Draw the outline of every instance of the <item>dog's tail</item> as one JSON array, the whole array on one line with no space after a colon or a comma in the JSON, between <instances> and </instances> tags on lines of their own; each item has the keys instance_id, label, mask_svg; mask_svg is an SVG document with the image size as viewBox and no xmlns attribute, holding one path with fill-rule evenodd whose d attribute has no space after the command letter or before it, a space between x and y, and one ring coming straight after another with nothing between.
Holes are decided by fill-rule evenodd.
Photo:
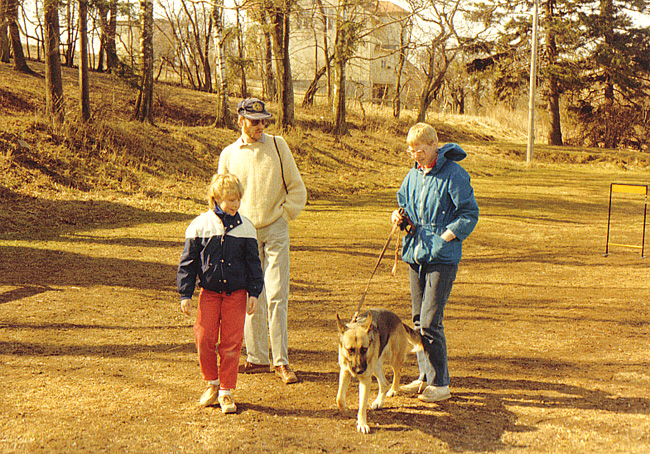
<instances>
[{"instance_id":1,"label":"dog's tail","mask_svg":"<svg viewBox=\"0 0 650 454\"><path fill-rule=\"evenodd\" d=\"M422 337L420 333L415 331L407 325L403 324L407 334L407 340L414 348L410 351L413 353L420 351L423 351L423 346Z\"/></svg>"}]
</instances>

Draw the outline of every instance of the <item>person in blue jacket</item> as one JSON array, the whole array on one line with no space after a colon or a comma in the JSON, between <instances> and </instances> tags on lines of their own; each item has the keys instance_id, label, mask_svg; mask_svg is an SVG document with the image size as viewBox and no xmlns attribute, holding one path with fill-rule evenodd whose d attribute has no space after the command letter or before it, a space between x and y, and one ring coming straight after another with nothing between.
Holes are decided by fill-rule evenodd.
<instances>
[{"instance_id":1,"label":"person in blue jacket","mask_svg":"<svg viewBox=\"0 0 650 454\"><path fill-rule=\"evenodd\" d=\"M240 353L243 342L245 315L254 313L264 284L255 228L250 220L238 213L244 188L237 177L231 174L214 175L208 190L207 197L210 209L194 219L186 230L184 248L177 271L177 284L181 299L180 308L186 315L191 315L192 299L197 279L200 289L194 332L201 371L208 385L199 402L201 406L211 405L218 401L223 413L236 413L236 407L231 392L236 386Z\"/></svg>"},{"instance_id":2,"label":"person in blue jacket","mask_svg":"<svg viewBox=\"0 0 650 454\"><path fill-rule=\"evenodd\" d=\"M433 127L425 123L418 123L411 127L407 136L408 153L416 162L405 177L397 194L398 204L401 208L392 213L391 220L407 230L402 246L402 260L409 264L409 274L412 308L412 319L416 329L420 331L423 339L424 350L417 355L419 371L418 379L400 388L406 393L417 394L419 399L426 402L436 402L450 398L446 340L443 324L444 309L450 294L457 272L462 253L462 243L477 225L479 212L469 175L457 162L468 156L459 145L451 143L438 147L437 133Z\"/></svg>"}]
</instances>

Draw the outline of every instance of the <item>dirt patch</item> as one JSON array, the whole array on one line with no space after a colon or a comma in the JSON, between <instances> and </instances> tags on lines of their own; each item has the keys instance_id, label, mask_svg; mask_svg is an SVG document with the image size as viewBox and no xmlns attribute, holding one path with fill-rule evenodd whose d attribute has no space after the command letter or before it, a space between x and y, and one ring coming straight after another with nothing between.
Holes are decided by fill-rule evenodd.
<instances>
[{"instance_id":1,"label":"dirt patch","mask_svg":"<svg viewBox=\"0 0 650 454\"><path fill-rule=\"evenodd\" d=\"M646 452L650 447L647 340L650 329L648 265L635 251L618 250L603 258L608 180L647 178L647 174L584 173L573 168L514 168L507 172L493 168L473 180L482 214L478 228L466 243L464 259L446 313L453 398L441 404L426 404L403 395L388 400L385 410L369 412L370 436L355 432L355 411L340 415L334 404L338 378L335 314L351 315L388 231L388 214L393 206L394 190L377 191L345 200L314 200L292 225L292 293L290 305L290 358L302 382L286 387L272 373L240 377L235 396L240 411L227 417L216 408L200 409L195 406L202 389L189 319L179 312L174 280L184 229L192 215L203 210L202 202L188 202L184 210L164 213L153 210L136 211L124 201L115 202L115 210L101 209L110 217L121 212L122 224L68 229L51 239L35 240L28 235L1 243L3 257L0 281L0 351L4 416L0 449L4 452L432 452ZM399 265L396 278L389 277L390 260L384 261L371 285L365 305L390 308L408 320L409 302L405 265ZM404 381L417 376L414 358L407 363ZM354 405L356 393L351 389L350 402Z\"/></svg>"}]
</instances>

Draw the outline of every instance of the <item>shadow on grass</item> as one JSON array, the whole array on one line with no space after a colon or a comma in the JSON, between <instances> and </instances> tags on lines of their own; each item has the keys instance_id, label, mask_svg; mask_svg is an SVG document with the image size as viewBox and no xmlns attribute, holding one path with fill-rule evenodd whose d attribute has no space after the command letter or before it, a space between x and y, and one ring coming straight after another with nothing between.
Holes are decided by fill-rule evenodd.
<instances>
[{"instance_id":1,"label":"shadow on grass","mask_svg":"<svg viewBox=\"0 0 650 454\"><path fill-rule=\"evenodd\" d=\"M95 285L127 287L146 290L175 287L177 266L157 262L105 257L92 257L69 252L14 246L1 248L4 259L0 269L0 285L20 287L0 295L0 302L5 303L46 291L51 286L61 287L68 286L86 287ZM27 282L39 282L39 286L33 286Z\"/></svg>"},{"instance_id":2,"label":"shadow on grass","mask_svg":"<svg viewBox=\"0 0 650 454\"><path fill-rule=\"evenodd\" d=\"M623 398L601 391L596 391L576 386L532 380L493 379L467 376L455 378L455 382L462 391L454 392L450 400L432 404L423 403L415 399L400 397L387 399L382 410L368 410L368 422L376 443L384 436L393 437L397 434L413 431L420 432L440 440L448 445L451 452L492 452L513 447L502 441L504 433L536 432L539 425L545 422L543 416L534 420L519 417L514 407L535 407L543 410L564 409L648 415L650 400L646 398ZM355 396L349 395L350 410L343 413L331 406L311 408L296 408L290 409L258 404L240 403L240 412L256 412L271 416L350 421L350 437L355 436L356 405ZM335 374L331 373L309 381L335 380ZM414 439L411 448L418 451L419 442ZM370 399L374 399L377 390L374 386ZM351 441L343 438L341 447Z\"/></svg>"},{"instance_id":3,"label":"shadow on grass","mask_svg":"<svg viewBox=\"0 0 650 454\"><path fill-rule=\"evenodd\" d=\"M22 240L53 239L63 234L99 228L122 228L144 223L169 223L183 221L189 222L194 216L175 212L150 211L121 203L98 200L50 200L42 198L30 197L5 189L0 192L0 202L5 208L5 216L0 217L0 240ZM71 241L66 238L61 241ZM30 227L25 229L26 224Z\"/></svg>"},{"instance_id":4,"label":"shadow on grass","mask_svg":"<svg viewBox=\"0 0 650 454\"><path fill-rule=\"evenodd\" d=\"M162 354L174 352L175 353L186 353L191 354L196 353L196 347L193 342L181 343L141 344L107 344L95 345L73 344L69 345L32 342L8 342L2 341L0 344L0 353L5 355L24 356L42 357L61 356L93 356L107 358L121 358L150 353Z\"/></svg>"}]
</instances>

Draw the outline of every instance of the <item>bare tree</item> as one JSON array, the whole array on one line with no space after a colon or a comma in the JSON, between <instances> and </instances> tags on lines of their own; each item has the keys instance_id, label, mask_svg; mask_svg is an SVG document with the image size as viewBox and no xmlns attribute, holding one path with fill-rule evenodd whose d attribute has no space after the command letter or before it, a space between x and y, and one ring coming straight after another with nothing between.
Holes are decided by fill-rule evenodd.
<instances>
[{"instance_id":1,"label":"bare tree","mask_svg":"<svg viewBox=\"0 0 650 454\"><path fill-rule=\"evenodd\" d=\"M46 107L47 113L52 122L53 126L58 127L63 123L64 117L64 102L61 67L59 33L58 0L45 0L44 6L45 44L45 62L46 84Z\"/></svg>"},{"instance_id":2,"label":"bare tree","mask_svg":"<svg viewBox=\"0 0 650 454\"><path fill-rule=\"evenodd\" d=\"M20 31L17 20L18 18L19 0L5 0L5 15L10 36L11 44L14 60L14 68L15 70L27 73L34 73L27 64L24 54L20 37Z\"/></svg>"},{"instance_id":3,"label":"bare tree","mask_svg":"<svg viewBox=\"0 0 650 454\"><path fill-rule=\"evenodd\" d=\"M265 0L265 7L268 9L271 20L271 34L273 42L273 46L277 79L279 83L278 90L278 99L280 107L277 117L277 126L283 130L294 126L294 95L289 51L290 19L291 9L293 5L292 0Z\"/></svg>"},{"instance_id":4,"label":"bare tree","mask_svg":"<svg viewBox=\"0 0 650 454\"><path fill-rule=\"evenodd\" d=\"M423 50L424 58L422 69L425 75L423 87L420 95L417 122L425 121L427 110L442 88L447 71L459 52L458 39L454 26L454 20L459 8L460 0L429 0L429 5L420 16L421 21L426 27L425 36L431 36Z\"/></svg>"},{"instance_id":5,"label":"bare tree","mask_svg":"<svg viewBox=\"0 0 650 454\"><path fill-rule=\"evenodd\" d=\"M133 118L139 121L153 124L153 64L154 60L153 45L153 0L140 0L141 39L141 43L140 47L141 51L140 76L141 80L139 93Z\"/></svg>"},{"instance_id":6,"label":"bare tree","mask_svg":"<svg viewBox=\"0 0 650 454\"><path fill-rule=\"evenodd\" d=\"M394 91L392 104L393 108L393 118L399 118L401 110L401 98L403 90L402 79L404 65L405 65L409 48L411 43L412 20L410 18L401 22L400 23L400 41L398 53L398 62L395 71L395 91Z\"/></svg>"},{"instance_id":7,"label":"bare tree","mask_svg":"<svg viewBox=\"0 0 650 454\"><path fill-rule=\"evenodd\" d=\"M90 120L90 103L88 49L88 32L87 28L88 8L88 0L79 0L79 18L78 22L80 43L79 48L80 57L79 62L80 109L83 122Z\"/></svg>"},{"instance_id":8,"label":"bare tree","mask_svg":"<svg viewBox=\"0 0 650 454\"><path fill-rule=\"evenodd\" d=\"M8 22L6 16L6 6L7 0L0 0L0 61L4 63L9 63L10 59L10 51L8 33Z\"/></svg>"},{"instance_id":9,"label":"bare tree","mask_svg":"<svg viewBox=\"0 0 650 454\"><path fill-rule=\"evenodd\" d=\"M75 48L77 41L77 32L78 28L75 28L75 17L76 13L75 8L76 2L72 1L64 1L65 13L63 18L65 27L62 35L66 39L61 43L63 54L63 65L72 68L74 65L74 60Z\"/></svg>"},{"instance_id":10,"label":"bare tree","mask_svg":"<svg viewBox=\"0 0 650 454\"><path fill-rule=\"evenodd\" d=\"M97 66L98 71L103 71L104 56L105 54L106 66L107 71L110 72L117 68L119 63L119 58L117 54L116 41L117 13L117 0L94 0L94 5L97 7L100 21L100 43L99 60Z\"/></svg>"},{"instance_id":11,"label":"bare tree","mask_svg":"<svg viewBox=\"0 0 650 454\"><path fill-rule=\"evenodd\" d=\"M212 14L214 26L214 39L216 59L215 70L218 78L217 91L217 112L214 125L218 127L224 127L234 129L234 122L228 111L228 88L226 72L226 64L224 52L224 45L225 39L223 15L224 11L223 0L213 0L213 5Z\"/></svg>"},{"instance_id":12,"label":"bare tree","mask_svg":"<svg viewBox=\"0 0 650 454\"><path fill-rule=\"evenodd\" d=\"M328 30L328 19L323 6L322 0L316 0L317 9L312 18L312 24L315 44L314 49L314 76L304 96L302 104L305 107L313 105L315 96L319 86L319 80L326 74L327 92L327 98L328 106L331 102L332 87L331 84L331 65L333 56L330 51L329 47ZM319 48L318 41L318 32L321 31L322 46L324 65L319 68L318 63Z\"/></svg>"},{"instance_id":13,"label":"bare tree","mask_svg":"<svg viewBox=\"0 0 650 454\"><path fill-rule=\"evenodd\" d=\"M264 47L263 50L262 83L263 87L263 95L264 99L277 100L277 87L273 71L273 47L272 47L270 19L268 12L264 7L262 3L258 3L256 8L252 10L256 18L262 24L261 31L262 29Z\"/></svg>"}]
</instances>

